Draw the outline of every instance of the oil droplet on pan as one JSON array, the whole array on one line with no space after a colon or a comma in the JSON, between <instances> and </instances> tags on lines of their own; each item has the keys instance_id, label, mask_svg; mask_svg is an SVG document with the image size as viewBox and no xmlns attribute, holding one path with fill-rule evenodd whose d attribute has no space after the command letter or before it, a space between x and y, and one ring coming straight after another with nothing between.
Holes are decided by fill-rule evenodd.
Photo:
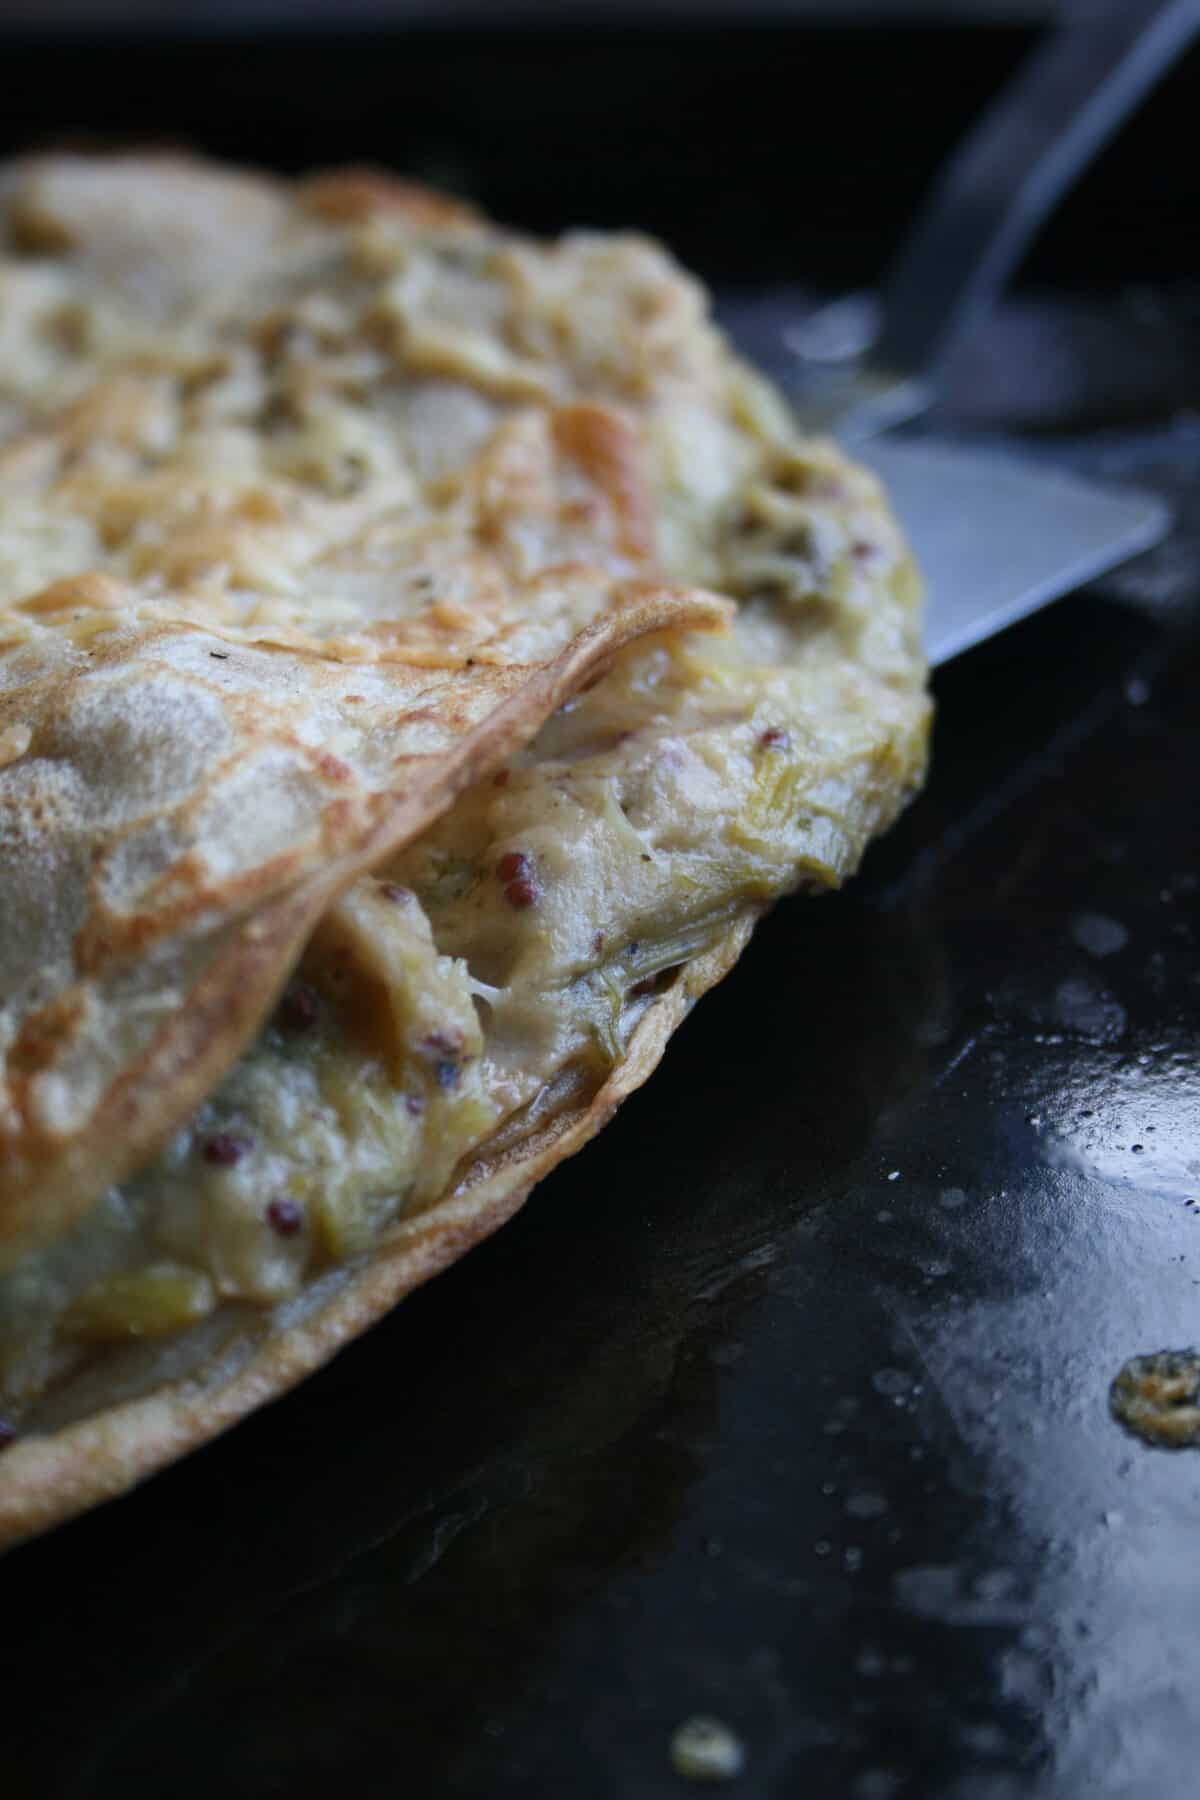
<instances>
[{"instance_id":1,"label":"oil droplet on pan","mask_svg":"<svg viewBox=\"0 0 1200 1800\"><path fill-rule=\"evenodd\" d=\"M727 1780L735 1778L742 1771L745 1761L744 1747L734 1732L721 1721L711 1717L695 1716L682 1723L671 1737L670 1756L673 1769L680 1775L691 1780Z\"/></svg>"},{"instance_id":2,"label":"oil droplet on pan","mask_svg":"<svg viewBox=\"0 0 1200 1800\"><path fill-rule=\"evenodd\" d=\"M1113 1381L1109 1396L1111 1413L1120 1424L1152 1446L1173 1449L1200 1447L1200 1352L1190 1349L1179 1351L1162 1351L1129 1359Z\"/></svg>"}]
</instances>

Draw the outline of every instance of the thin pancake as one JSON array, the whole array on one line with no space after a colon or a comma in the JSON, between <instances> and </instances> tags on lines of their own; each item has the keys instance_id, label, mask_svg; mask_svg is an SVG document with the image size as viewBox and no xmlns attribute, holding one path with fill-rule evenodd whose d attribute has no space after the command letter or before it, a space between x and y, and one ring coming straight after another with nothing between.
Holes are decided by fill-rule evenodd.
<instances>
[{"instance_id":1,"label":"thin pancake","mask_svg":"<svg viewBox=\"0 0 1200 1800\"><path fill-rule=\"evenodd\" d=\"M356 875L405 843L495 763L511 753L624 643L665 626L720 624L721 603L666 589L615 589L584 574L575 584L595 621L546 663L412 670L397 662L350 671L300 652L253 648L177 626L108 633L80 664L22 684L0 700L0 731L20 732L26 750L0 776L0 880L6 900L0 1027L7 1042L0 1088L0 1270L58 1236L104 1188L136 1167L204 1096L263 1020L294 957L330 899Z\"/></svg>"},{"instance_id":2,"label":"thin pancake","mask_svg":"<svg viewBox=\"0 0 1200 1800\"><path fill-rule=\"evenodd\" d=\"M39 1529L137 1480L291 1383L501 1221L648 1073L694 998L731 966L762 909L789 891L837 886L921 779L929 718L919 637L919 583L876 483L828 447L802 441L779 400L720 342L698 289L652 244L585 234L534 246L438 199L360 172L289 188L180 162L53 160L19 166L0 192L12 256L0 273L0 664L15 846L38 840L57 868L12 853L5 876L27 939L13 979L24 1009L9 1036L13 1137L0 1184L13 1266L0 1277L0 1399L22 1434L0 1461L0 1537ZM659 627L720 623L723 605L703 589L736 601L732 632L701 639ZM132 698L114 729L111 694Z\"/></svg>"},{"instance_id":3,"label":"thin pancake","mask_svg":"<svg viewBox=\"0 0 1200 1800\"><path fill-rule=\"evenodd\" d=\"M160 1384L148 1395L118 1403L54 1433L14 1443L5 1454L0 1487L0 1547L46 1529L119 1494L295 1385L384 1315L409 1292L442 1271L514 1216L539 1181L604 1127L622 1101L653 1073L671 1036L698 998L731 969L754 928L754 913L731 925L723 942L690 964L685 980L645 1015L620 1069L579 1107L563 1113L533 1139L490 1158L485 1153L444 1200L382 1239L370 1260L302 1316L273 1321L261 1332L225 1349L198 1377Z\"/></svg>"}]
</instances>

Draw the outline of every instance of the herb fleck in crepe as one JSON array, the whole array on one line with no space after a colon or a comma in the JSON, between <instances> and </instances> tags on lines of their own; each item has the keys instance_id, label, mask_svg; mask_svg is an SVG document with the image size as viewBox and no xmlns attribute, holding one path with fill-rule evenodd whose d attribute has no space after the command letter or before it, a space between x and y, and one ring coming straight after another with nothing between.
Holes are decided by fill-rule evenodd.
<instances>
[{"instance_id":1,"label":"herb fleck in crepe","mask_svg":"<svg viewBox=\"0 0 1200 1800\"><path fill-rule=\"evenodd\" d=\"M763 909L785 893L836 886L921 779L928 725L916 576L876 482L828 446L801 440L777 396L733 357L708 321L703 293L653 243L581 233L534 245L425 190L359 171L288 184L177 159L54 157L13 164L0 180L0 1057L0 1539L36 1531L126 1486L280 1391L513 1212L539 1177L593 1134L652 1068L686 1010L734 961Z\"/></svg>"}]
</instances>

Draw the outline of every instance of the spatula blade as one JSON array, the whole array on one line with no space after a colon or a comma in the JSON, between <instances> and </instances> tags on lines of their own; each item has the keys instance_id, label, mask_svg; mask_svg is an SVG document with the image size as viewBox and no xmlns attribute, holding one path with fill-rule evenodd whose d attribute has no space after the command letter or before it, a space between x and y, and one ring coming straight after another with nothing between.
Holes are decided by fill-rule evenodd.
<instances>
[{"instance_id":1,"label":"spatula blade","mask_svg":"<svg viewBox=\"0 0 1200 1800\"><path fill-rule=\"evenodd\" d=\"M856 447L856 455L882 478L925 576L929 594L925 637L931 662L937 666L1161 540L1170 524L1169 510L1159 498L1131 489L1102 487L1033 462L943 443L883 438Z\"/></svg>"}]
</instances>

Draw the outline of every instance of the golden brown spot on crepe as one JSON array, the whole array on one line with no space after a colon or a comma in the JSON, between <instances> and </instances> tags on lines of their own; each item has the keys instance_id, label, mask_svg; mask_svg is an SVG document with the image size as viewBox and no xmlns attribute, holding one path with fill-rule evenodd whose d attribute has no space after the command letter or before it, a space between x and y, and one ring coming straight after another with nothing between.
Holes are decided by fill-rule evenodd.
<instances>
[{"instance_id":1,"label":"golden brown spot on crepe","mask_svg":"<svg viewBox=\"0 0 1200 1800\"><path fill-rule=\"evenodd\" d=\"M379 213L397 213L416 226L436 228L478 222L479 215L464 202L417 183L396 178L383 171L365 167L351 167L308 178L299 188L301 200L311 211L334 223L359 223Z\"/></svg>"},{"instance_id":2,"label":"golden brown spot on crepe","mask_svg":"<svg viewBox=\"0 0 1200 1800\"><path fill-rule=\"evenodd\" d=\"M651 561L655 551L654 506L647 477L645 452L639 434L632 421L612 407L594 403L580 403L555 410L553 428L556 443L580 466L610 503L615 520L619 547L633 558Z\"/></svg>"},{"instance_id":3,"label":"golden brown spot on crepe","mask_svg":"<svg viewBox=\"0 0 1200 1800\"><path fill-rule=\"evenodd\" d=\"M32 732L28 724L17 721L0 730L0 769L20 759L28 749L32 740Z\"/></svg>"},{"instance_id":4,"label":"golden brown spot on crepe","mask_svg":"<svg viewBox=\"0 0 1200 1800\"><path fill-rule=\"evenodd\" d=\"M23 599L19 604L22 612L34 614L55 612L76 607L112 611L129 604L132 597L128 585L101 571L90 571L79 575L64 578Z\"/></svg>"}]
</instances>

